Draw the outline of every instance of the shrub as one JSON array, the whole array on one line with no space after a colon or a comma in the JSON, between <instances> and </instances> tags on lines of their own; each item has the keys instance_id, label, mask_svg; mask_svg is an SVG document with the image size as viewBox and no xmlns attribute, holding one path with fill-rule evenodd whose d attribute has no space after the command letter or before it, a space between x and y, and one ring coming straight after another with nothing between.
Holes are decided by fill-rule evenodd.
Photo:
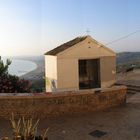
<instances>
[{"instance_id":1,"label":"shrub","mask_svg":"<svg viewBox=\"0 0 140 140\"><path fill-rule=\"evenodd\" d=\"M31 83L27 80L21 79L17 76L12 75L8 73L8 68L11 63L11 62L8 58L5 65L3 61L0 56L0 93L20 93L31 92Z\"/></svg>"}]
</instances>

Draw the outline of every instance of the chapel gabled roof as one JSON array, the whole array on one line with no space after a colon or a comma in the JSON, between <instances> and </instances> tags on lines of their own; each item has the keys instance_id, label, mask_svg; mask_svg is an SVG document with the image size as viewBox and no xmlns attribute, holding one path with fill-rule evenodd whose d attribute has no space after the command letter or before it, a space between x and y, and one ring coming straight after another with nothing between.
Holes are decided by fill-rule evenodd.
<instances>
[{"instance_id":1,"label":"chapel gabled roof","mask_svg":"<svg viewBox=\"0 0 140 140\"><path fill-rule=\"evenodd\" d=\"M61 52L77 44L78 43L79 43L87 38L89 36L81 36L83 37L78 37L63 44L57 47L52 50L49 51L44 54L46 55L56 55Z\"/></svg>"}]
</instances>

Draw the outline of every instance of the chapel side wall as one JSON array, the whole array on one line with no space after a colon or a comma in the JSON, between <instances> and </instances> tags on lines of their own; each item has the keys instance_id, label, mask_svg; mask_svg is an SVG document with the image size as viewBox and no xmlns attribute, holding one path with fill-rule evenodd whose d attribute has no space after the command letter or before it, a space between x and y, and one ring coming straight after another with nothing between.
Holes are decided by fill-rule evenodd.
<instances>
[{"instance_id":1,"label":"chapel side wall","mask_svg":"<svg viewBox=\"0 0 140 140\"><path fill-rule=\"evenodd\" d=\"M57 85L57 57L55 56L46 55L45 58L45 76L46 88L46 92L55 91L56 91Z\"/></svg>"}]
</instances>

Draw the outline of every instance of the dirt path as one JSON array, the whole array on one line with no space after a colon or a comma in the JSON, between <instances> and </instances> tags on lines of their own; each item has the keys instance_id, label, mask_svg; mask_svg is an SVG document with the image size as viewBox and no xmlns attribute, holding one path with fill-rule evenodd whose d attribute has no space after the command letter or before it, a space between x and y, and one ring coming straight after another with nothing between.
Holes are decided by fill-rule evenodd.
<instances>
[{"instance_id":1,"label":"dirt path","mask_svg":"<svg viewBox=\"0 0 140 140\"><path fill-rule=\"evenodd\" d=\"M134 104L135 103L139 103L140 105L140 93L136 93L138 94L131 95L127 100L127 103L131 103Z\"/></svg>"},{"instance_id":2,"label":"dirt path","mask_svg":"<svg viewBox=\"0 0 140 140\"><path fill-rule=\"evenodd\" d=\"M116 78L118 83L128 84L135 85L140 85L140 69L136 70L132 71L134 72L129 72L126 74L121 74L123 73L117 74L117 77Z\"/></svg>"}]
</instances>

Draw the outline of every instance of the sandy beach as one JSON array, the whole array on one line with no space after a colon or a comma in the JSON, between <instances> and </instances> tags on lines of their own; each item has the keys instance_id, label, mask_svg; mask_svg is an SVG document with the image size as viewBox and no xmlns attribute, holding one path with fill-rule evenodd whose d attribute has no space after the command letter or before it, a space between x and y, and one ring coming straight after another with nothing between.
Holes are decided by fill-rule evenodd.
<instances>
[{"instance_id":1,"label":"sandy beach","mask_svg":"<svg viewBox=\"0 0 140 140\"><path fill-rule=\"evenodd\" d=\"M37 80L39 80L43 78L44 76L45 70L44 61L31 61L35 63L36 63L37 67L35 70L31 71L26 74L21 76L20 78L24 78L24 79L32 81Z\"/></svg>"}]
</instances>

